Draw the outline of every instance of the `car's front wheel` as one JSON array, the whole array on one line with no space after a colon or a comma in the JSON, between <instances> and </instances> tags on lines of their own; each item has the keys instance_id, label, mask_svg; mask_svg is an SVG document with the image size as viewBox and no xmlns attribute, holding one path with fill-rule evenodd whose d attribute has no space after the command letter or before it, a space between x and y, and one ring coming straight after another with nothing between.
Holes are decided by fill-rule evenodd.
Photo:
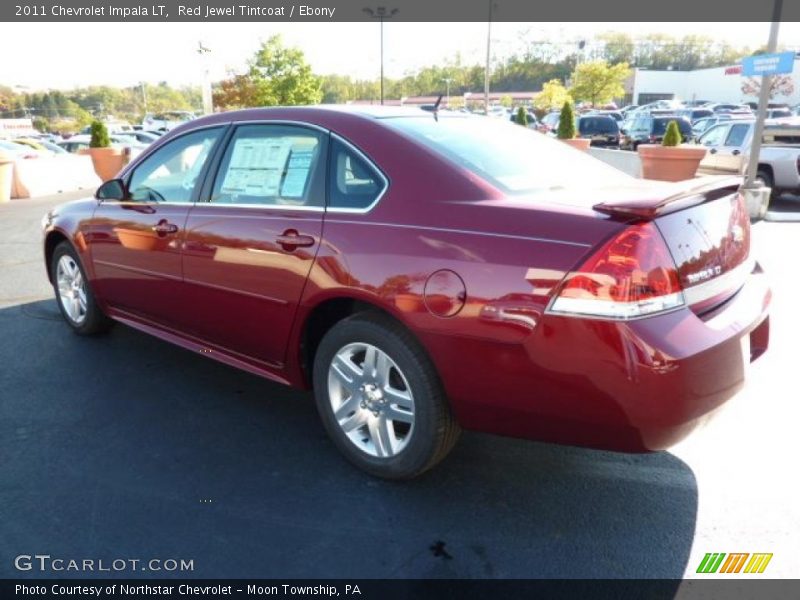
<instances>
[{"instance_id":1,"label":"car's front wheel","mask_svg":"<svg viewBox=\"0 0 800 600\"><path fill-rule=\"evenodd\" d=\"M70 327L78 334L89 335L107 331L113 323L102 311L96 302L90 287L84 270L76 251L68 242L64 241L55 248L51 260L51 278L61 314Z\"/></svg>"},{"instance_id":2,"label":"car's front wheel","mask_svg":"<svg viewBox=\"0 0 800 600\"><path fill-rule=\"evenodd\" d=\"M391 479L406 479L420 474L442 460L457 441L460 430L452 415L436 371L424 350L408 331L383 315L365 313L348 318L335 325L322 339L315 356L313 375L317 407L328 434L345 457L361 469L375 476Z\"/></svg>"}]
</instances>

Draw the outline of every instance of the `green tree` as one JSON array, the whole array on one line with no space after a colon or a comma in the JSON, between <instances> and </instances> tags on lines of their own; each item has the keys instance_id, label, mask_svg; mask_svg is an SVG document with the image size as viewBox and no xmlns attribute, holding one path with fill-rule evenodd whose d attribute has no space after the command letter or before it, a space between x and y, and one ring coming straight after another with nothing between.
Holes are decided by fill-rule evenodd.
<instances>
[{"instance_id":1,"label":"green tree","mask_svg":"<svg viewBox=\"0 0 800 600\"><path fill-rule=\"evenodd\" d=\"M557 133L557 137L560 139L572 139L576 137L575 119L571 101L565 101L561 110Z\"/></svg>"},{"instance_id":2,"label":"green tree","mask_svg":"<svg viewBox=\"0 0 800 600\"><path fill-rule=\"evenodd\" d=\"M605 104L616 98L624 97L625 92L623 84L630 72L627 62L610 66L603 60L583 63L577 66L572 77L571 95L576 100L588 101L594 106Z\"/></svg>"},{"instance_id":3,"label":"green tree","mask_svg":"<svg viewBox=\"0 0 800 600\"><path fill-rule=\"evenodd\" d=\"M543 84L542 90L535 98L533 102L535 107L543 111L550 111L562 106L567 102L572 100L567 90L557 78Z\"/></svg>"},{"instance_id":4,"label":"green tree","mask_svg":"<svg viewBox=\"0 0 800 600\"><path fill-rule=\"evenodd\" d=\"M249 76L256 90L256 105L265 106L318 104L322 99L320 79L313 74L302 51L297 48L288 48L284 46L280 35L274 35L267 40L256 53L250 65Z\"/></svg>"}]
</instances>

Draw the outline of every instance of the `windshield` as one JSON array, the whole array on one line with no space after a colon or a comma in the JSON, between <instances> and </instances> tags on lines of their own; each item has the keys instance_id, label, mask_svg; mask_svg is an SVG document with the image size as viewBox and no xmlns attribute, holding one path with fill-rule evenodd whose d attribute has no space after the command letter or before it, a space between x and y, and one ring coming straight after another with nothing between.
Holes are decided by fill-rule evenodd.
<instances>
[{"instance_id":1,"label":"windshield","mask_svg":"<svg viewBox=\"0 0 800 600\"><path fill-rule=\"evenodd\" d=\"M407 135L455 163L476 174L504 192L518 194L578 186L581 182L591 181L598 187L630 183L631 177L581 151L576 150L561 142L545 135L509 122L479 117L440 117L438 121L431 116L420 118L389 117L383 121L393 128Z\"/></svg>"},{"instance_id":2,"label":"windshield","mask_svg":"<svg viewBox=\"0 0 800 600\"><path fill-rule=\"evenodd\" d=\"M692 126L684 119L679 119L661 118L654 121L652 135L663 135L666 131L667 126L671 121L675 121L678 125L680 133L684 135L688 135L692 133Z\"/></svg>"}]
</instances>

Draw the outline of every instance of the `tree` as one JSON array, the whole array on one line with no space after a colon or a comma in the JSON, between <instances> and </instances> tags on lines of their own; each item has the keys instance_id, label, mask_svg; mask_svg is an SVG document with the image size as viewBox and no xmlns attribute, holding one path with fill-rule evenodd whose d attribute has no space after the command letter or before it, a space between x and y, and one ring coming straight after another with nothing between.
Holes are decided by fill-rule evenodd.
<instances>
[{"instance_id":1,"label":"tree","mask_svg":"<svg viewBox=\"0 0 800 600\"><path fill-rule=\"evenodd\" d=\"M794 92L794 85L792 77L787 75L778 75L771 78L769 90L769 99L771 100L778 96L791 96ZM743 94L747 96L752 96L759 97L761 88L761 78L748 77L743 79L741 89Z\"/></svg>"},{"instance_id":2,"label":"tree","mask_svg":"<svg viewBox=\"0 0 800 600\"><path fill-rule=\"evenodd\" d=\"M317 104L322 98L320 80L313 74L301 49L284 47L280 35L274 35L267 40L256 53L250 66L249 76L256 90L256 105L265 106Z\"/></svg>"},{"instance_id":3,"label":"tree","mask_svg":"<svg viewBox=\"0 0 800 600\"><path fill-rule=\"evenodd\" d=\"M542 90L535 98L533 102L536 108L545 111L550 111L562 106L566 101L573 101L568 92L559 80L554 79L543 84Z\"/></svg>"},{"instance_id":4,"label":"tree","mask_svg":"<svg viewBox=\"0 0 800 600\"><path fill-rule=\"evenodd\" d=\"M623 97L625 93L623 83L631 71L626 63L621 63L611 66L604 60L583 63L577 66L572 77L572 87L570 91L572 96L576 100L588 101L594 106L605 104L616 98Z\"/></svg>"},{"instance_id":5,"label":"tree","mask_svg":"<svg viewBox=\"0 0 800 600\"><path fill-rule=\"evenodd\" d=\"M102 121L96 120L91 123L91 130L90 148L106 148L110 146L110 140L108 131L105 124Z\"/></svg>"}]
</instances>

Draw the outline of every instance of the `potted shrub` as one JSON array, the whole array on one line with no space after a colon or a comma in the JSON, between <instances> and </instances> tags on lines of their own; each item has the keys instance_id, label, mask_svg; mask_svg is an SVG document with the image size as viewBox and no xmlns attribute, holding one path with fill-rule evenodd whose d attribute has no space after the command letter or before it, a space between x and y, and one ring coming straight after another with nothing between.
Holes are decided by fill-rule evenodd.
<instances>
[{"instance_id":1,"label":"potted shrub","mask_svg":"<svg viewBox=\"0 0 800 600\"><path fill-rule=\"evenodd\" d=\"M682 137L677 122L670 121L661 144L640 144L637 150L641 160L643 178L667 181L681 181L691 179L695 176L699 165L706 153L706 147L692 144L682 144Z\"/></svg>"},{"instance_id":2,"label":"potted shrub","mask_svg":"<svg viewBox=\"0 0 800 600\"><path fill-rule=\"evenodd\" d=\"M123 149L111 147L108 131L104 123L96 120L91 125L91 134L90 147L87 152L91 156L95 172L100 177L103 182L113 179L125 164L126 157Z\"/></svg>"},{"instance_id":3,"label":"potted shrub","mask_svg":"<svg viewBox=\"0 0 800 600\"><path fill-rule=\"evenodd\" d=\"M524 107L520 106L517 110L515 122L518 124L527 128L529 124L528 119L527 112Z\"/></svg>"},{"instance_id":4,"label":"potted shrub","mask_svg":"<svg viewBox=\"0 0 800 600\"><path fill-rule=\"evenodd\" d=\"M591 139L576 138L575 119L572 105L568 100L563 106L560 115L557 132L557 138L579 150L587 151L590 145Z\"/></svg>"}]
</instances>

